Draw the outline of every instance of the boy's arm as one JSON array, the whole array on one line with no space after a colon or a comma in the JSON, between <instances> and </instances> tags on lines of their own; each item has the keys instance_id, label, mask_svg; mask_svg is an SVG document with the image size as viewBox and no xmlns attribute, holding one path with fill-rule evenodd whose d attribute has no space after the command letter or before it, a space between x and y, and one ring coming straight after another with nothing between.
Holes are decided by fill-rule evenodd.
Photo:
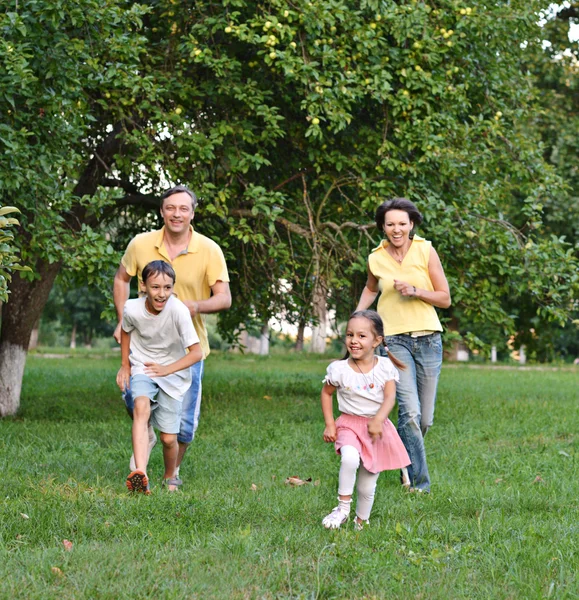
<instances>
[{"instance_id":1,"label":"boy's arm","mask_svg":"<svg viewBox=\"0 0 579 600\"><path fill-rule=\"evenodd\" d=\"M162 365L152 362L146 362L144 372L150 377L162 377L190 367L194 364L202 360L203 354L199 343L196 343L188 347L189 353L173 363L169 365Z\"/></svg>"},{"instance_id":2,"label":"boy's arm","mask_svg":"<svg viewBox=\"0 0 579 600\"><path fill-rule=\"evenodd\" d=\"M129 358L130 350L130 334L121 329L121 336L120 340L121 348L121 367L117 375L116 381L122 392L129 387L130 381L131 370Z\"/></svg>"},{"instance_id":3,"label":"boy's arm","mask_svg":"<svg viewBox=\"0 0 579 600\"><path fill-rule=\"evenodd\" d=\"M378 438L382 436L382 426L384 422L388 417L395 403L396 385L395 380L390 380L385 383L384 390L384 399L380 408L376 414L368 423L368 432L374 441Z\"/></svg>"},{"instance_id":4,"label":"boy's arm","mask_svg":"<svg viewBox=\"0 0 579 600\"><path fill-rule=\"evenodd\" d=\"M323 435L324 442L336 442L337 432L333 412L333 395L337 388L328 383L325 383L321 393L321 400L322 410L326 426Z\"/></svg>"}]
</instances>

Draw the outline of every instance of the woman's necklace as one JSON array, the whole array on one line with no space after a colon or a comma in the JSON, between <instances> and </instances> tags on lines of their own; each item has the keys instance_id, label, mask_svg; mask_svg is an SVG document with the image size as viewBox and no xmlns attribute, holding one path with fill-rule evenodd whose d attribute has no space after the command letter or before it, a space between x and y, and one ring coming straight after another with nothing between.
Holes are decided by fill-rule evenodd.
<instances>
[{"instance_id":1,"label":"woman's necklace","mask_svg":"<svg viewBox=\"0 0 579 600\"><path fill-rule=\"evenodd\" d=\"M365 375L362 371L356 360L357 359L352 358L353 361L358 370L362 375L365 381L367 388L373 389L375 386L374 374L374 370L376 362L376 358L374 356L373 359L373 365L371 371L372 378L372 382L370 383L369 384L368 380Z\"/></svg>"},{"instance_id":2,"label":"woman's necklace","mask_svg":"<svg viewBox=\"0 0 579 600\"><path fill-rule=\"evenodd\" d=\"M390 254L398 263L402 263L403 259L404 259L406 254L407 254L407 249L400 258L392 249L391 251L391 247L389 244L388 249Z\"/></svg>"}]
</instances>

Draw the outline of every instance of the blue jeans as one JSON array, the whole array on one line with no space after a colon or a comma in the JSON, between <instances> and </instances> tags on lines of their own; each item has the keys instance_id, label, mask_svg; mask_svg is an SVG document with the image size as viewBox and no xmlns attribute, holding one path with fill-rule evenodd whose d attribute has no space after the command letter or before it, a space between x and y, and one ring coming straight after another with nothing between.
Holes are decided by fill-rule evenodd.
<instances>
[{"instance_id":1,"label":"blue jeans","mask_svg":"<svg viewBox=\"0 0 579 600\"><path fill-rule=\"evenodd\" d=\"M199 423L199 417L201 405L202 387L202 380L204 372L204 361L200 361L191 367L192 382L190 387L183 399L180 428L177 438L179 443L191 443L193 439ZM129 389L123 395L126 407L131 419L133 414L134 400Z\"/></svg>"},{"instance_id":2,"label":"blue jeans","mask_svg":"<svg viewBox=\"0 0 579 600\"><path fill-rule=\"evenodd\" d=\"M400 380L397 386L396 394L399 407L397 429L411 460L408 470L411 486L426 491L430 491L430 480L425 453L424 438L433 421L438 379L440 374L442 362L442 344L440 333L417 337L403 334L385 337L389 352L406 365L406 369L400 371Z\"/></svg>"}]
</instances>

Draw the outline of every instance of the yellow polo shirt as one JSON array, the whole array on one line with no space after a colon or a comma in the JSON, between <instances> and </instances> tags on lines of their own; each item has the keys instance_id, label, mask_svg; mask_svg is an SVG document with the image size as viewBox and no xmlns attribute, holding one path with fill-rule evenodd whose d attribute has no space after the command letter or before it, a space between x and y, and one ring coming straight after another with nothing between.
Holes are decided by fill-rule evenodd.
<instances>
[{"instance_id":1,"label":"yellow polo shirt","mask_svg":"<svg viewBox=\"0 0 579 600\"><path fill-rule=\"evenodd\" d=\"M211 287L218 281L229 282L228 270L222 250L213 240L195 231L191 225L191 237L187 250L176 256L172 262L164 245L164 229L139 234L131 240L121 261L127 272L131 277L137 275L140 283L142 270L150 262L154 260L162 260L171 264L176 274L176 280L173 293L182 301L189 300L196 301L208 299L211 295ZM205 357L210 353L204 315L198 314L192 319Z\"/></svg>"},{"instance_id":2,"label":"yellow polo shirt","mask_svg":"<svg viewBox=\"0 0 579 600\"><path fill-rule=\"evenodd\" d=\"M435 309L431 304L414 297L403 297L394 287L394 279L404 281L419 288L430 291L434 291L428 268L431 246L431 242L415 235L402 264L398 263L386 250L389 243L386 239L370 254L368 262L371 273L378 279L380 292L380 296L378 300L377 311L383 320L385 335L393 335L418 331L442 331L442 327Z\"/></svg>"}]
</instances>

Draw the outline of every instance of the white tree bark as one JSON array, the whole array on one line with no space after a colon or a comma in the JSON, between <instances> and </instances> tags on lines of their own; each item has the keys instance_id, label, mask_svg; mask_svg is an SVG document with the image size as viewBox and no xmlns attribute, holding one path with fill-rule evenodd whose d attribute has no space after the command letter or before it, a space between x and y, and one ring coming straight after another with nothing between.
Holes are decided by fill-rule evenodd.
<instances>
[{"instance_id":1,"label":"white tree bark","mask_svg":"<svg viewBox=\"0 0 579 600\"><path fill-rule=\"evenodd\" d=\"M22 346L11 344L4 342L0 347L0 417L15 414L19 408L23 374L25 366L27 351Z\"/></svg>"},{"instance_id":2,"label":"white tree bark","mask_svg":"<svg viewBox=\"0 0 579 600\"><path fill-rule=\"evenodd\" d=\"M312 328L311 352L318 353L325 353L326 349L327 327L327 310L326 289L323 281L318 276L313 302L313 311L317 321L317 325Z\"/></svg>"}]
</instances>

